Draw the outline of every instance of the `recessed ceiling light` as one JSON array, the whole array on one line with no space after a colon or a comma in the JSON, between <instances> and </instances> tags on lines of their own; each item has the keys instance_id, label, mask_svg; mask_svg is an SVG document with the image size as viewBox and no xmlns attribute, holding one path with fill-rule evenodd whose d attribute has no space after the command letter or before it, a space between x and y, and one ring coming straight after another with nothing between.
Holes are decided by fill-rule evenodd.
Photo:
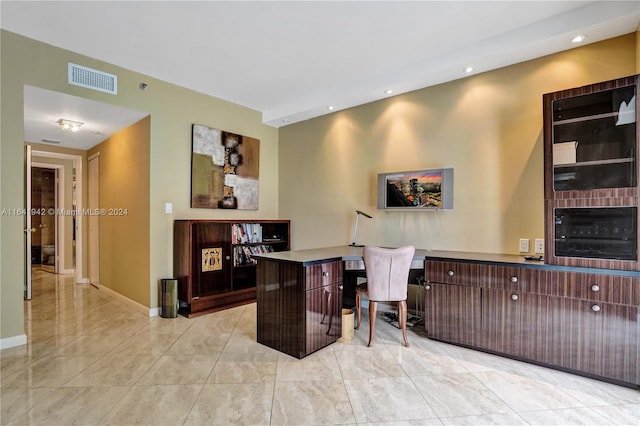
<instances>
[{"instance_id":1,"label":"recessed ceiling light","mask_svg":"<svg viewBox=\"0 0 640 426\"><path fill-rule=\"evenodd\" d=\"M387 89L383 92L388 95L393 94L393 90L391 89Z\"/></svg>"},{"instance_id":2,"label":"recessed ceiling light","mask_svg":"<svg viewBox=\"0 0 640 426\"><path fill-rule=\"evenodd\" d=\"M334 110L335 108L336 107L329 105L331 106L327 106L327 109L330 111Z\"/></svg>"},{"instance_id":3,"label":"recessed ceiling light","mask_svg":"<svg viewBox=\"0 0 640 426\"><path fill-rule=\"evenodd\" d=\"M467 66L463 68L463 72L467 73L471 73L473 71L473 67L469 66Z\"/></svg>"},{"instance_id":4,"label":"recessed ceiling light","mask_svg":"<svg viewBox=\"0 0 640 426\"><path fill-rule=\"evenodd\" d=\"M586 36L584 35L577 35L571 39L572 43L579 43L585 40L586 38Z\"/></svg>"}]
</instances>

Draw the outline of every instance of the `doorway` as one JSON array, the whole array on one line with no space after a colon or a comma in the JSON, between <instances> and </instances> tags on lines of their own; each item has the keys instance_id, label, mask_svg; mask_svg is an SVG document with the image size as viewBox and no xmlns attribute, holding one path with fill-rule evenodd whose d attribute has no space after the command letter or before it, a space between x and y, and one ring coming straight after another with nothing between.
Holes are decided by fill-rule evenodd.
<instances>
[{"instance_id":1,"label":"doorway","mask_svg":"<svg viewBox=\"0 0 640 426\"><path fill-rule=\"evenodd\" d=\"M47 272L54 272L60 274L74 274L76 282L81 283L89 281L85 278L86 265L84 265L83 244L83 219L75 214L83 202L82 192L83 182L83 160L80 155L64 154L51 151L35 150L30 149L27 174L30 179L28 185L29 191L28 209L36 214L29 215L30 242L27 248L27 279L25 284L27 296L31 285L29 272L35 267ZM55 201L53 208L48 204L44 207L40 207L39 193L34 195L34 188L38 185L31 180L38 175L28 171L36 169L55 170L57 182ZM45 229L45 237L53 227L55 231L55 242L38 240L36 234L41 234L41 229ZM54 268L50 267L53 261ZM42 219L46 221L37 222Z\"/></svg>"},{"instance_id":2,"label":"doorway","mask_svg":"<svg viewBox=\"0 0 640 426\"><path fill-rule=\"evenodd\" d=\"M32 267L51 273L58 273L58 246L59 242L58 235L58 225L56 220L58 204L58 168L32 167L31 172L32 185L31 190L31 210L36 213L32 215L32 228L31 257Z\"/></svg>"}]
</instances>

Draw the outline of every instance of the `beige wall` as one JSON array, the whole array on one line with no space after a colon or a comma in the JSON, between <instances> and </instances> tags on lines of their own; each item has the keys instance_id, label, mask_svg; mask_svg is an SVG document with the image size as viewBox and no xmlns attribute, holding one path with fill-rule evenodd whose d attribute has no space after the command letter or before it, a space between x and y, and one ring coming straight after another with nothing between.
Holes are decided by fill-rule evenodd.
<instances>
[{"instance_id":1,"label":"beige wall","mask_svg":"<svg viewBox=\"0 0 640 426\"><path fill-rule=\"evenodd\" d=\"M152 307L158 307L158 283L161 278L172 276L172 225L175 218L218 218L261 219L278 218L278 130L262 124L259 112L173 85L84 56L50 46L3 30L0 34L0 71L1 93L0 116L0 160L1 164L0 201L2 208L24 208L24 180L23 88L25 84L146 112L151 116L149 158L149 187L148 240L144 246L148 251L148 299L142 304ZM258 211L232 211L193 209L189 207L190 195L191 125L197 123L260 139L260 202ZM0 339L10 339L24 335L23 307L24 263L24 217L2 216L0 220L1 241L0 246ZM119 93L115 96L67 84L67 61L118 75ZM174 214L164 213L164 202L172 202ZM149 84L146 92L137 89L141 81Z\"/></svg>"},{"instance_id":2,"label":"beige wall","mask_svg":"<svg viewBox=\"0 0 640 426\"><path fill-rule=\"evenodd\" d=\"M549 92L634 74L636 70L636 34L621 37L394 97L281 128L279 140L280 160L280 214L292 219L292 245L294 249L345 244L351 241L356 208L372 214L374 219L360 219L359 243L395 246L412 243L421 248L497 253L518 253L518 239L544 238L543 177L542 94ZM386 172L446 167L455 168L454 210L450 211L392 212L376 209L376 174Z\"/></svg>"},{"instance_id":3,"label":"beige wall","mask_svg":"<svg viewBox=\"0 0 640 426\"><path fill-rule=\"evenodd\" d=\"M122 130L88 151L88 158L99 153L99 208L107 213L99 215L99 231L100 269L99 284L145 306L150 307L149 264L149 228L150 164L149 160L150 132L150 118L148 117Z\"/></svg>"}]
</instances>

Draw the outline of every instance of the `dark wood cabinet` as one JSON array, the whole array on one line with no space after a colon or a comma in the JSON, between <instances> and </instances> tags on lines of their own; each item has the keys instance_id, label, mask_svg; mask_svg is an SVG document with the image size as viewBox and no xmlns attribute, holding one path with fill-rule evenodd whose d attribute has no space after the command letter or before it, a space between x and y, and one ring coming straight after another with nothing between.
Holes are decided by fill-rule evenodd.
<instances>
[{"instance_id":1,"label":"dark wood cabinet","mask_svg":"<svg viewBox=\"0 0 640 426\"><path fill-rule=\"evenodd\" d=\"M554 338L554 316L559 305L557 298L514 290L509 291L504 290L482 289L482 347L495 352L547 364L551 363L553 351L557 348Z\"/></svg>"},{"instance_id":2,"label":"dark wood cabinet","mask_svg":"<svg viewBox=\"0 0 640 426\"><path fill-rule=\"evenodd\" d=\"M283 262L259 258L257 270L257 341L265 345L298 358L306 356L336 341L341 336L341 323L343 266L342 261L325 262L308 265L296 262Z\"/></svg>"},{"instance_id":3,"label":"dark wood cabinet","mask_svg":"<svg viewBox=\"0 0 640 426\"><path fill-rule=\"evenodd\" d=\"M637 294L640 290L638 279L597 274L575 274L562 272L553 275L568 297L560 297L559 318L559 326L555 331L555 340L561 342L552 363L563 367L624 382L640 384L639 344L640 336L640 321Z\"/></svg>"},{"instance_id":4,"label":"dark wood cabinet","mask_svg":"<svg viewBox=\"0 0 640 426\"><path fill-rule=\"evenodd\" d=\"M343 272L342 262L327 262L305 268L305 331L305 354L309 354L336 341L341 335L341 312L342 306Z\"/></svg>"},{"instance_id":5,"label":"dark wood cabinet","mask_svg":"<svg viewBox=\"0 0 640 426\"><path fill-rule=\"evenodd\" d=\"M638 168L639 164L638 143L640 112L637 97L640 81L637 75L543 95L545 191L545 255L547 264L625 270L640 270L638 255L639 228L638 223Z\"/></svg>"},{"instance_id":6,"label":"dark wood cabinet","mask_svg":"<svg viewBox=\"0 0 640 426\"><path fill-rule=\"evenodd\" d=\"M469 263L441 261L442 262L427 262L425 266L427 281L425 285L425 324L428 337L439 340L458 343L463 345L478 346L480 334L481 302L478 284L477 266Z\"/></svg>"},{"instance_id":7,"label":"dark wood cabinet","mask_svg":"<svg viewBox=\"0 0 640 426\"><path fill-rule=\"evenodd\" d=\"M463 285L430 282L425 285L425 320L427 336L434 339L469 346L479 346L481 305L479 288Z\"/></svg>"},{"instance_id":8,"label":"dark wood cabinet","mask_svg":"<svg viewBox=\"0 0 640 426\"><path fill-rule=\"evenodd\" d=\"M175 220L174 225L174 275L178 280L179 313L188 317L199 315L256 301L256 266L251 254L267 251L289 250L290 224L289 220L262 220L240 221L212 220Z\"/></svg>"},{"instance_id":9,"label":"dark wood cabinet","mask_svg":"<svg viewBox=\"0 0 640 426\"><path fill-rule=\"evenodd\" d=\"M425 327L429 338L477 348L494 353L634 387L640 387L640 273L573 268L569 269L550 265L516 266L496 263L456 262L427 259L425 270ZM458 274L466 279L453 280ZM456 271L475 271L467 274Z\"/></svg>"}]
</instances>

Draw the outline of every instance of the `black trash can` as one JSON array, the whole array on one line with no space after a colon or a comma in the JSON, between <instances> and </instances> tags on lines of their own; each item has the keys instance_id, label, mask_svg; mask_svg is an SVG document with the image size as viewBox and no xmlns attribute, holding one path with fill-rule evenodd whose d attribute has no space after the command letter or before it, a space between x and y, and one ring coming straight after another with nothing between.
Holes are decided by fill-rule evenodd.
<instances>
[{"instance_id":1,"label":"black trash can","mask_svg":"<svg viewBox=\"0 0 640 426\"><path fill-rule=\"evenodd\" d=\"M161 316L164 318L173 318L177 317L178 309L178 305L177 290L178 284L177 279L161 279Z\"/></svg>"}]
</instances>

